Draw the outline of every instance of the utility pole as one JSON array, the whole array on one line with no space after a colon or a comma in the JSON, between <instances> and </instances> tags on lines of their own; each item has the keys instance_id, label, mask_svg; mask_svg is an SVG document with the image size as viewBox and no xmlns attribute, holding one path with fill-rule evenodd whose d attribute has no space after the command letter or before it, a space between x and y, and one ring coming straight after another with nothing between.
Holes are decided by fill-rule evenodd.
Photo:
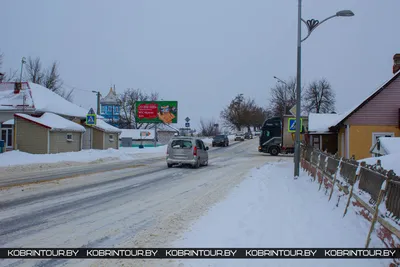
<instances>
[{"instance_id":1,"label":"utility pole","mask_svg":"<svg viewBox=\"0 0 400 267\"><path fill-rule=\"evenodd\" d=\"M300 171L300 134L301 128L300 130L301 125L300 121L301 117L301 41L302 43L301 36L301 23L302 21L301 14L302 1L298 0L298 15L297 22L298 26L297 33L297 62L296 97L296 125L295 140L294 171L294 176L295 178L299 177Z\"/></svg>"},{"instance_id":2,"label":"utility pole","mask_svg":"<svg viewBox=\"0 0 400 267\"><path fill-rule=\"evenodd\" d=\"M23 70L23 66L26 62L26 58L24 56L21 61L21 66L20 81L20 87L21 85L20 90L24 91L23 92L23 114L25 111L25 97L26 99L25 89L22 88L22 78Z\"/></svg>"},{"instance_id":3,"label":"utility pole","mask_svg":"<svg viewBox=\"0 0 400 267\"><path fill-rule=\"evenodd\" d=\"M98 91L92 91L92 92L97 94L97 115L100 115L100 107L101 93Z\"/></svg>"}]
</instances>

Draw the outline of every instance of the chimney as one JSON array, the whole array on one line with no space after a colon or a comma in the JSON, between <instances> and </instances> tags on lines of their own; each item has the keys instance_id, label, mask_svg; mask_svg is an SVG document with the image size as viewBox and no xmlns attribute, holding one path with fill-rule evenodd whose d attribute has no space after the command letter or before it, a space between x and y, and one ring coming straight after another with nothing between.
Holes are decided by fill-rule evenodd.
<instances>
[{"instance_id":1,"label":"chimney","mask_svg":"<svg viewBox=\"0 0 400 267\"><path fill-rule=\"evenodd\" d=\"M393 58L393 74L397 73L400 69L400 54L395 54Z\"/></svg>"}]
</instances>

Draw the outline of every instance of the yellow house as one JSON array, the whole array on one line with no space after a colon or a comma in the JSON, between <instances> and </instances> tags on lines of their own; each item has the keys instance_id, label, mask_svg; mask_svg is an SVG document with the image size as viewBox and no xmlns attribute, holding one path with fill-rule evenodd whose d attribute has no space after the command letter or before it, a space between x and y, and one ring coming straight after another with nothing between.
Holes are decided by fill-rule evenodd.
<instances>
[{"instance_id":1,"label":"yellow house","mask_svg":"<svg viewBox=\"0 0 400 267\"><path fill-rule=\"evenodd\" d=\"M338 133L338 155L348 158L353 157L358 160L375 156L369 150L376 142L379 137L400 137L400 54L396 54L394 58L393 76L390 80L386 82L360 104L355 108L344 114L329 129Z\"/></svg>"}]
</instances>

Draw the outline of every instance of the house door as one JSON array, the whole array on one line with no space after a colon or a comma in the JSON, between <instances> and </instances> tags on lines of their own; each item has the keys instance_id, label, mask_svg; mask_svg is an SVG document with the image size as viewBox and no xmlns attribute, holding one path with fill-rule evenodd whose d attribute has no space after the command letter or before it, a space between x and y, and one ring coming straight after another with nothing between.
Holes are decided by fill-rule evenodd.
<instances>
[{"instance_id":1,"label":"house door","mask_svg":"<svg viewBox=\"0 0 400 267\"><path fill-rule=\"evenodd\" d=\"M7 150L12 150L13 148L13 129L11 128L7 129L3 128L1 130L1 140L4 140L5 144L6 151Z\"/></svg>"},{"instance_id":2,"label":"house door","mask_svg":"<svg viewBox=\"0 0 400 267\"><path fill-rule=\"evenodd\" d=\"M375 145L378 140L378 138L383 137L393 137L395 136L393 132L375 132L373 133L372 134L372 143L371 147ZM372 154L373 158L374 157L378 155Z\"/></svg>"}]
</instances>

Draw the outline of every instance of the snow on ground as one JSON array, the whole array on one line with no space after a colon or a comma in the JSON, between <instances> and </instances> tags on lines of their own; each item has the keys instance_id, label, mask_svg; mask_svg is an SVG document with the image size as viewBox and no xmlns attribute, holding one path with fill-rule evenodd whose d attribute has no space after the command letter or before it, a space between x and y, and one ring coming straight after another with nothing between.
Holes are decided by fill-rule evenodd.
<instances>
[{"instance_id":1,"label":"snow on ground","mask_svg":"<svg viewBox=\"0 0 400 267\"><path fill-rule=\"evenodd\" d=\"M194 224L188 232L184 233L182 238L174 242L173 247L236 247L259 248L330 248L335 247L339 248L364 247L369 227L369 223L355 213L351 207L346 217L342 217L347 198L341 198L337 208L338 195L334 196L330 203L323 190L318 191L318 183L312 182L309 176L303 172L298 181L292 178L293 162L282 162L274 164L268 164L259 169L255 169L250 176L234 189L226 199L210 209L208 213ZM186 260L178 261L180 267L187 266L227 266L231 267L240 266L364 266L388 266L390 260L329 259L325 260L317 259L288 260L284 259L268 259L233 260L212 259L208 260ZM371 247L384 247L376 237L371 242Z\"/></svg>"},{"instance_id":2,"label":"snow on ground","mask_svg":"<svg viewBox=\"0 0 400 267\"><path fill-rule=\"evenodd\" d=\"M118 149L96 150L84 150L77 152L69 152L53 154L34 154L18 151L11 151L0 154L0 167L7 167L15 165L37 164L44 163L73 162L90 162L107 158L112 158L118 160L129 160L139 158L163 157L166 152L166 146L160 146L158 147L147 147L143 149L135 148L128 148L122 147Z\"/></svg>"},{"instance_id":3,"label":"snow on ground","mask_svg":"<svg viewBox=\"0 0 400 267\"><path fill-rule=\"evenodd\" d=\"M394 154L390 154L385 156L377 157L373 157L359 160L359 162L365 161L367 164L372 165L376 164L378 159L381 160L381 166L386 170L392 170L398 175L400 175L400 163L399 165L400 159L400 153L396 153Z\"/></svg>"}]
</instances>

